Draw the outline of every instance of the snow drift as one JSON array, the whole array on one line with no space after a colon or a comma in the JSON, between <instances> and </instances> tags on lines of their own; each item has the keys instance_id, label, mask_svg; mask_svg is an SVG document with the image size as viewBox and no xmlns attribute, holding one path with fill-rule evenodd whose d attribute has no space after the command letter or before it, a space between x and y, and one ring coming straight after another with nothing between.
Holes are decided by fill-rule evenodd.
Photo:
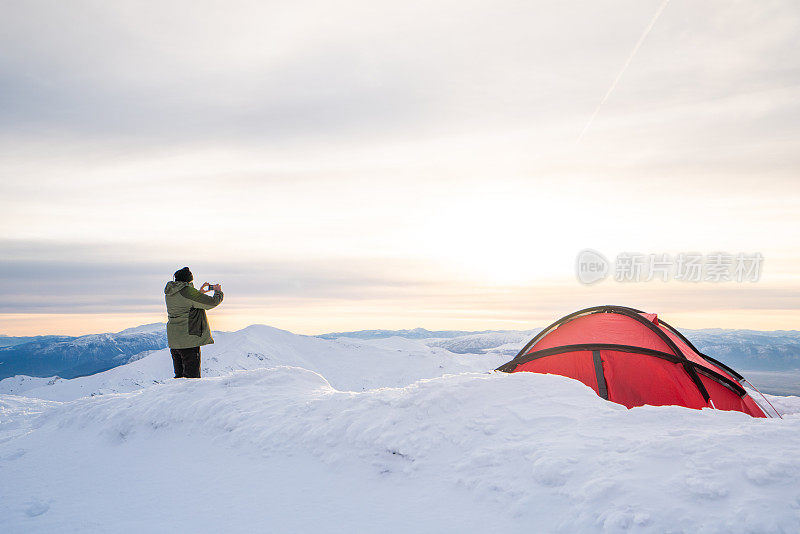
<instances>
[{"instance_id":1,"label":"snow drift","mask_svg":"<svg viewBox=\"0 0 800 534\"><path fill-rule=\"evenodd\" d=\"M171 364L164 350L94 377L65 380L28 390L25 396L0 394L0 532L138 532L142 531L247 532L486 532L795 532L800 526L800 398L780 398L778 406L787 416L782 420L758 420L741 413L651 406L629 409L604 401L582 383L559 376L476 372L497 365L491 357L455 355L410 339L322 341L260 326L227 335L204 351L205 380L165 380Z\"/></svg>"}]
</instances>

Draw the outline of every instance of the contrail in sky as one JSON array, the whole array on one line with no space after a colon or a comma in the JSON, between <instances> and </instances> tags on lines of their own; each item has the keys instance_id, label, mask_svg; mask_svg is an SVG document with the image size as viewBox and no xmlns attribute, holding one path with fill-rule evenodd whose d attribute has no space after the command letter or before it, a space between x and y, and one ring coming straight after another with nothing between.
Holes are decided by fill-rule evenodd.
<instances>
[{"instance_id":1,"label":"contrail in sky","mask_svg":"<svg viewBox=\"0 0 800 534\"><path fill-rule=\"evenodd\" d=\"M664 10L669 2L669 0L664 0L657 10L651 21L644 30L613 82L596 108L585 126L576 140L576 144L578 144L590 127L593 121L604 104L616 87L621 78L641 46L649 33Z\"/></svg>"}]
</instances>

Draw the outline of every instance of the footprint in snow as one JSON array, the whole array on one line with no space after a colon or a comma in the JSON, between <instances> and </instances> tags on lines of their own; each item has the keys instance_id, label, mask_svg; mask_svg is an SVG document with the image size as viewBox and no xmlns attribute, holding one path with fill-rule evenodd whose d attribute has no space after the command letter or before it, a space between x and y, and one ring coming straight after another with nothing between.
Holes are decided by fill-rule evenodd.
<instances>
[{"instance_id":1,"label":"footprint in snow","mask_svg":"<svg viewBox=\"0 0 800 534\"><path fill-rule=\"evenodd\" d=\"M41 515L45 513L49 510L50 506L48 503L38 500L33 500L25 511L26 515L30 517L36 517Z\"/></svg>"},{"instance_id":2,"label":"footprint in snow","mask_svg":"<svg viewBox=\"0 0 800 534\"><path fill-rule=\"evenodd\" d=\"M8 454L4 457L1 457L0 460L5 461L10 461L15 460L21 457L26 454L26 450L20 448L13 452Z\"/></svg>"}]
</instances>

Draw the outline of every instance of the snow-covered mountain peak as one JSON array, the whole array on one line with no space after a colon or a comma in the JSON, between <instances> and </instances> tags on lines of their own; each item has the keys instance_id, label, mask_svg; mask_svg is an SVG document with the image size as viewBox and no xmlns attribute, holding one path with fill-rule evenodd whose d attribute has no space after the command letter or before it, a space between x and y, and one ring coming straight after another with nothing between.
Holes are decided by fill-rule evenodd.
<instances>
[{"instance_id":1,"label":"snow-covered mountain peak","mask_svg":"<svg viewBox=\"0 0 800 534\"><path fill-rule=\"evenodd\" d=\"M129 334L148 333L152 333L164 331L166 327L166 323L152 323L148 324L127 328L116 333L119 334Z\"/></svg>"}]
</instances>

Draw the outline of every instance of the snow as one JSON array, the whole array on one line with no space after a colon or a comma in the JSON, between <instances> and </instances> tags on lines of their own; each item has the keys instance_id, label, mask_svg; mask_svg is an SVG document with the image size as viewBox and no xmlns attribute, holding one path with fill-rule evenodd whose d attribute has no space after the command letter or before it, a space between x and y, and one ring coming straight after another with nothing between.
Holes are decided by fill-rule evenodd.
<instances>
[{"instance_id":1,"label":"snow","mask_svg":"<svg viewBox=\"0 0 800 534\"><path fill-rule=\"evenodd\" d=\"M150 333L160 333L166 331L166 323L151 323L149 324L142 325L135 327L128 328L116 333L119 335L122 334Z\"/></svg>"},{"instance_id":2,"label":"snow","mask_svg":"<svg viewBox=\"0 0 800 534\"><path fill-rule=\"evenodd\" d=\"M782 416L800 415L800 396L780 396L765 394L764 396L777 410Z\"/></svg>"},{"instance_id":3,"label":"snow","mask_svg":"<svg viewBox=\"0 0 800 534\"><path fill-rule=\"evenodd\" d=\"M7 347L0 347L0 378L4 379L19 375L30 375L40 377L59 376L63 378L71 378L94 374L127 363L137 355L149 350L158 350L167 346L166 330L163 324L151 324L125 330L115 333L92 334L76 337L39 336L29 342Z\"/></svg>"},{"instance_id":4,"label":"snow","mask_svg":"<svg viewBox=\"0 0 800 534\"><path fill-rule=\"evenodd\" d=\"M583 384L560 376L490 372L504 355L457 355L410 338L320 340L260 325L216 336L217 344L203 348L204 380L171 380L169 351L157 351L141 359L97 375L41 385L17 395L0 395L0 532L384 532L797 532L800 528L800 397L768 397L785 415L784 419L755 419L737 412L647 406L630 410L603 400Z\"/></svg>"},{"instance_id":5,"label":"snow","mask_svg":"<svg viewBox=\"0 0 800 534\"><path fill-rule=\"evenodd\" d=\"M428 344L432 346L443 347L455 353L482 353L487 350L492 349L496 352L512 356L516 355L519 351L539 330L533 331L511 331L491 333L481 333L461 336L445 339L429 340Z\"/></svg>"},{"instance_id":6,"label":"snow","mask_svg":"<svg viewBox=\"0 0 800 534\"><path fill-rule=\"evenodd\" d=\"M494 368L508 360L505 356L456 355L444 349L428 347L423 341L396 337L370 340L347 338L331 340L299 335L264 325L253 325L236 332L214 332L215 344L202 347L202 376L207 377L228 375L231 371L254 369L282 365L295 366L321 373L335 387L342 390L361 391L372 388L405 386L423 378L435 377L447 373L456 373ZM167 348L148 354L127 364L94 375L67 380L38 379L38 385L32 385L24 390L25 396L64 401L87 396L134 391L170 380L173 375L171 357ZM5 384L20 377L14 377L0 381L0 392L20 392L20 388L10 391L14 386Z\"/></svg>"},{"instance_id":7,"label":"snow","mask_svg":"<svg viewBox=\"0 0 800 534\"><path fill-rule=\"evenodd\" d=\"M62 380L57 376L47 377L33 377L25 375L18 375L0 380L0 394L10 394L19 395L32 389L52 385L57 381Z\"/></svg>"}]
</instances>

